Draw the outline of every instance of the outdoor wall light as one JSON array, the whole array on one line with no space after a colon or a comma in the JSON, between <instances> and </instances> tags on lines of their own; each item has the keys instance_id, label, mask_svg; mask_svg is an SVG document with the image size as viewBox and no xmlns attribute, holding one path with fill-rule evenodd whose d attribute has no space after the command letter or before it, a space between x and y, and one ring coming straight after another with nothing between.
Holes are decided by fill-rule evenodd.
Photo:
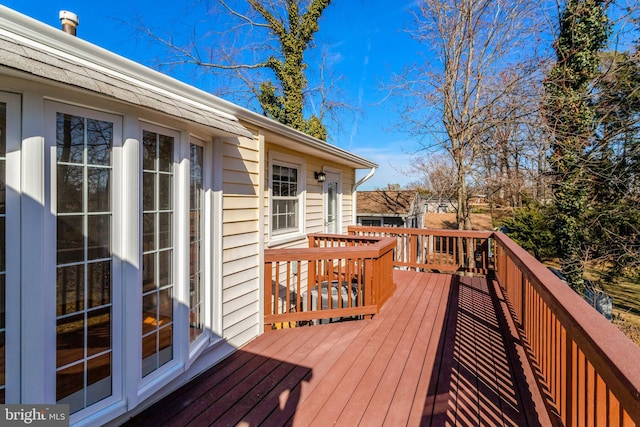
<instances>
[{"instance_id":1,"label":"outdoor wall light","mask_svg":"<svg viewBox=\"0 0 640 427\"><path fill-rule=\"evenodd\" d=\"M324 182L326 178L326 174L324 172L320 171L321 172L314 172L314 178L319 182Z\"/></svg>"}]
</instances>

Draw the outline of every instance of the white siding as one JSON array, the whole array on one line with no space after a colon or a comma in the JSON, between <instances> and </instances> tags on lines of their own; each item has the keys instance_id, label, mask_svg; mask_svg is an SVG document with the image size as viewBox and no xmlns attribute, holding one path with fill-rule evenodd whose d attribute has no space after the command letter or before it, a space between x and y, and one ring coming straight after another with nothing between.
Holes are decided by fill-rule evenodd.
<instances>
[{"instance_id":1,"label":"white siding","mask_svg":"<svg viewBox=\"0 0 640 427\"><path fill-rule=\"evenodd\" d=\"M222 292L222 323L224 339L236 346L244 344L258 335L260 322L259 315L260 288L259 271L260 256L259 231L259 221L260 209L258 196L260 164L259 146L257 141L245 138L230 138L223 141L223 223L222 227L223 247L222 259L223 265Z\"/></svg>"}]
</instances>

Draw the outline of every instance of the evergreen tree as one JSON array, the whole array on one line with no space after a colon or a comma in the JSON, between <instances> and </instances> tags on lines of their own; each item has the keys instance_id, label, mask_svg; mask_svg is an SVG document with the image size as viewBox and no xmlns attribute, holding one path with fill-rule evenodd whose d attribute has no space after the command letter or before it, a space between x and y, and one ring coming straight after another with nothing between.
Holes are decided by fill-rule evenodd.
<instances>
[{"instance_id":1,"label":"evergreen tree","mask_svg":"<svg viewBox=\"0 0 640 427\"><path fill-rule=\"evenodd\" d=\"M597 115L599 124L596 145L593 149L591 162L592 192L590 199L595 208L589 210L588 227L591 236L592 258L601 260L608 269L610 277L614 279L640 267L640 174L640 57L637 48L633 54L610 52L603 56L602 74L597 87Z\"/></svg>"},{"instance_id":2,"label":"evergreen tree","mask_svg":"<svg viewBox=\"0 0 640 427\"><path fill-rule=\"evenodd\" d=\"M564 273L571 287L581 294L584 290L583 271L585 232L585 217L588 201L588 187L585 163L587 150L594 140L596 114L593 102L593 85L599 69L600 51L604 48L608 38L610 27L606 12L606 2L601 0L568 0L560 16L559 34L555 44L557 62L550 71L545 82L545 113L548 124L553 134L549 163L555 179L552 188L556 205L555 226L558 249Z\"/></svg>"},{"instance_id":3,"label":"evergreen tree","mask_svg":"<svg viewBox=\"0 0 640 427\"><path fill-rule=\"evenodd\" d=\"M330 4L332 0L313 0L309 2L306 11L300 11L301 1L288 1L286 11L287 21L280 20L275 12L269 9L264 2L257 0L248 0L249 4L262 16L271 32L275 35L279 45L279 56L272 55L263 65L272 70L276 78L279 88L270 81L261 83L258 99L265 115L303 132L320 139L326 139L326 130L318 117L312 116L308 120L304 118L303 112L304 104L304 93L307 87L307 82L304 72L307 66L304 60L304 52L309 47L314 35L319 29L318 22L323 12Z\"/></svg>"}]
</instances>

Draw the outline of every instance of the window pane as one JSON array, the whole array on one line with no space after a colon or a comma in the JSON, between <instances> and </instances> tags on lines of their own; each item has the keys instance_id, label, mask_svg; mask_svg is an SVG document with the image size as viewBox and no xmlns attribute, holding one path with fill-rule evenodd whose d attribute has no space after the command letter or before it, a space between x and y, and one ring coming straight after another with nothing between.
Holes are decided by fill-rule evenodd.
<instances>
[{"instance_id":1,"label":"window pane","mask_svg":"<svg viewBox=\"0 0 640 427\"><path fill-rule=\"evenodd\" d=\"M159 171L170 172L172 171L173 157L173 139L175 138L163 135L160 135L159 142L159 157L158 155L159 164L158 169Z\"/></svg>"},{"instance_id":2,"label":"window pane","mask_svg":"<svg viewBox=\"0 0 640 427\"><path fill-rule=\"evenodd\" d=\"M173 290L171 286L169 288L161 290L158 295L159 295L159 326L165 325L173 321Z\"/></svg>"},{"instance_id":3,"label":"window pane","mask_svg":"<svg viewBox=\"0 0 640 427\"><path fill-rule=\"evenodd\" d=\"M84 314L80 314L58 319L57 324L57 353L56 366L61 367L84 358L84 347L85 349L84 333L85 329Z\"/></svg>"},{"instance_id":4,"label":"window pane","mask_svg":"<svg viewBox=\"0 0 640 427\"><path fill-rule=\"evenodd\" d=\"M88 194L88 212L105 212L110 211L110 180L111 170L103 168L87 168Z\"/></svg>"},{"instance_id":5,"label":"window pane","mask_svg":"<svg viewBox=\"0 0 640 427\"><path fill-rule=\"evenodd\" d=\"M143 255L143 292L147 292L154 289L156 286L156 282L155 277L156 273L155 268L155 259L157 254L154 252L147 254Z\"/></svg>"},{"instance_id":6,"label":"window pane","mask_svg":"<svg viewBox=\"0 0 640 427\"><path fill-rule=\"evenodd\" d=\"M142 356L144 360L150 357L155 355L157 351L156 334L151 334L142 338ZM155 370L155 363L153 363L153 369L145 369L145 363L143 360L143 376Z\"/></svg>"},{"instance_id":7,"label":"window pane","mask_svg":"<svg viewBox=\"0 0 640 427\"><path fill-rule=\"evenodd\" d=\"M166 363L173 359L173 351L172 353L173 346L173 329L172 325L169 325L160 329L159 333L158 342L159 356L158 365L161 366Z\"/></svg>"},{"instance_id":8,"label":"window pane","mask_svg":"<svg viewBox=\"0 0 640 427\"><path fill-rule=\"evenodd\" d=\"M108 166L111 162L111 152L113 136L113 127L112 123L97 120L87 119L87 164Z\"/></svg>"},{"instance_id":9,"label":"window pane","mask_svg":"<svg viewBox=\"0 0 640 427\"><path fill-rule=\"evenodd\" d=\"M6 326L6 321L5 306L6 300L5 275L0 273L0 330L4 330ZM0 375L4 375L4 370L0 368ZM0 361L4 360L0 355ZM3 382L0 382L0 386L4 384ZM5 365L0 365L1 367Z\"/></svg>"},{"instance_id":10,"label":"window pane","mask_svg":"<svg viewBox=\"0 0 640 427\"><path fill-rule=\"evenodd\" d=\"M158 350L157 345L157 334L154 333L148 336L142 337L142 377L146 376L157 369L159 366L157 358L157 354Z\"/></svg>"},{"instance_id":11,"label":"window pane","mask_svg":"<svg viewBox=\"0 0 640 427\"><path fill-rule=\"evenodd\" d=\"M157 134L152 132L143 131L143 169L156 171L155 161L156 163L157 139Z\"/></svg>"},{"instance_id":12,"label":"window pane","mask_svg":"<svg viewBox=\"0 0 640 427\"><path fill-rule=\"evenodd\" d=\"M84 151L84 118L65 114L58 114L56 126L57 140L57 158L58 162L71 163L83 163Z\"/></svg>"},{"instance_id":13,"label":"window pane","mask_svg":"<svg viewBox=\"0 0 640 427\"><path fill-rule=\"evenodd\" d=\"M156 213L145 213L143 216L143 251L147 252L155 249L155 227Z\"/></svg>"},{"instance_id":14,"label":"window pane","mask_svg":"<svg viewBox=\"0 0 640 427\"><path fill-rule=\"evenodd\" d=\"M88 307L91 308L109 304L111 304L111 261L102 261L88 264L88 274L87 278L88 286Z\"/></svg>"},{"instance_id":15,"label":"window pane","mask_svg":"<svg viewBox=\"0 0 640 427\"><path fill-rule=\"evenodd\" d=\"M143 172L143 210L146 211L154 210L156 205L155 204L155 180L156 174L148 172Z\"/></svg>"},{"instance_id":16,"label":"window pane","mask_svg":"<svg viewBox=\"0 0 640 427\"><path fill-rule=\"evenodd\" d=\"M78 364L58 371L56 375L56 397L58 402L64 402L70 404L70 412L74 412L83 408L83 401L82 392L84 385L84 366L82 362Z\"/></svg>"},{"instance_id":17,"label":"window pane","mask_svg":"<svg viewBox=\"0 0 640 427\"><path fill-rule=\"evenodd\" d=\"M163 210L167 210L172 208L172 176L165 174L159 174L158 177L159 182L158 183L159 188L158 197L158 209Z\"/></svg>"},{"instance_id":18,"label":"window pane","mask_svg":"<svg viewBox=\"0 0 640 427\"><path fill-rule=\"evenodd\" d=\"M143 324L142 333L146 334L155 330L158 326L158 314L157 297L157 293L151 293L144 296L143 299L143 307L142 320Z\"/></svg>"},{"instance_id":19,"label":"window pane","mask_svg":"<svg viewBox=\"0 0 640 427\"><path fill-rule=\"evenodd\" d=\"M75 265L57 268L57 278L56 282L57 290L57 316L78 312L84 310L84 264Z\"/></svg>"},{"instance_id":20,"label":"window pane","mask_svg":"<svg viewBox=\"0 0 640 427\"><path fill-rule=\"evenodd\" d=\"M82 166L57 165L57 213L83 213L83 197L84 169Z\"/></svg>"},{"instance_id":21,"label":"window pane","mask_svg":"<svg viewBox=\"0 0 640 427\"><path fill-rule=\"evenodd\" d=\"M0 215L5 214L6 185L5 176L5 165L6 159L2 158L4 154L0 153ZM2 132L0 129L0 133Z\"/></svg>"},{"instance_id":22,"label":"window pane","mask_svg":"<svg viewBox=\"0 0 640 427\"><path fill-rule=\"evenodd\" d=\"M6 118L6 103L0 103L0 157L6 157L6 131L7 127Z\"/></svg>"},{"instance_id":23,"label":"window pane","mask_svg":"<svg viewBox=\"0 0 640 427\"><path fill-rule=\"evenodd\" d=\"M111 348L111 306L87 312L87 356L90 356L107 351Z\"/></svg>"},{"instance_id":24,"label":"window pane","mask_svg":"<svg viewBox=\"0 0 640 427\"><path fill-rule=\"evenodd\" d=\"M111 221L111 215L93 215L88 217L88 243L87 260L101 259L109 257L110 251Z\"/></svg>"},{"instance_id":25,"label":"window pane","mask_svg":"<svg viewBox=\"0 0 640 427\"><path fill-rule=\"evenodd\" d=\"M158 252L159 273L158 280L158 286L163 287L168 285L172 283L172 252L173 251L169 250Z\"/></svg>"},{"instance_id":26,"label":"window pane","mask_svg":"<svg viewBox=\"0 0 640 427\"><path fill-rule=\"evenodd\" d=\"M111 385L111 352L91 359L87 362L87 406L104 399L112 394Z\"/></svg>"},{"instance_id":27,"label":"window pane","mask_svg":"<svg viewBox=\"0 0 640 427\"><path fill-rule=\"evenodd\" d=\"M0 388L0 402L5 403L5 389L6 381L4 365L6 358L6 350L5 333L3 330L0 334L0 360L3 364L3 368L0 372L0 386L3 388Z\"/></svg>"},{"instance_id":28,"label":"window pane","mask_svg":"<svg viewBox=\"0 0 640 427\"><path fill-rule=\"evenodd\" d=\"M191 143L190 150L190 263L190 296L189 300L190 314L190 341L192 342L204 332L204 287L202 258L202 225L203 217L202 212L203 184L204 180L203 169L203 163L204 151L203 147Z\"/></svg>"},{"instance_id":29,"label":"window pane","mask_svg":"<svg viewBox=\"0 0 640 427\"><path fill-rule=\"evenodd\" d=\"M159 249L168 248L172 246L172 214L169 212L165 212L158 214L159 224L158 230L159 236Z\"/></svg>"},{"instance_id":30,"label":"window pane","mask_svg":"<svg viewBox=\"0 0 640 427\"><path fill-rule=\"evenodd\" d=\"M59 216L57 220L57 260L58 264L63 264L83 261L84 257L84 247L83 224L84 217L80 215L75 215L71 216Z\"/></svg>"},{"instance_id":31,"label":"window pane","mask_svg":"<svg viewBox=\"0 0 640 427\"><path fill-rule=\"evenodd\" d=\"M0 215L0 272L4 272L6 268L6 236L5 217Z\"/></svg>"},{"instance_id":32,"label":"window pane","mask_svg":"<svg viewBox=\"0 0 640 427\"><path fill-rule=\"evenodd\" d=\"M5 376L6 360L5 338L6 318L6 246L6 233L5 229L6 199L6 133L7 126L6 119L6 104L0 102L0 404L5 404L5 392L6 380ZM17 324L13 326L19 327Z\"/></svg>"}]
</instances>

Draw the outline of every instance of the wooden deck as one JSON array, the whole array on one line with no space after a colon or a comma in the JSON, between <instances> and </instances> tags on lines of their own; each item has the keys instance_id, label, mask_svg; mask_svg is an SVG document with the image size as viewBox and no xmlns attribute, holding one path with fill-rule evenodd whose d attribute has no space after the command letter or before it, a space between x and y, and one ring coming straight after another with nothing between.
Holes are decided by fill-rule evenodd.
<instances>
[{"instance_id":1,"label":"wooden deck","mask_svg":"<svg viewBox=\"0 0 640 427\"><path fill-rule=\"evenodd\" d=\"M185 386L129 421L127 425L170 426L202 425L283 426L339 425L343 426L410 425L508 426L547 425L548 421L539 395L523 360L523 353L510 322L504 313L504 303L493 283L482 278L462 277L441 274L394 271L397 289L380 314L371 319L279 330L261 336Z\"/></svg>"}]
</instances>

